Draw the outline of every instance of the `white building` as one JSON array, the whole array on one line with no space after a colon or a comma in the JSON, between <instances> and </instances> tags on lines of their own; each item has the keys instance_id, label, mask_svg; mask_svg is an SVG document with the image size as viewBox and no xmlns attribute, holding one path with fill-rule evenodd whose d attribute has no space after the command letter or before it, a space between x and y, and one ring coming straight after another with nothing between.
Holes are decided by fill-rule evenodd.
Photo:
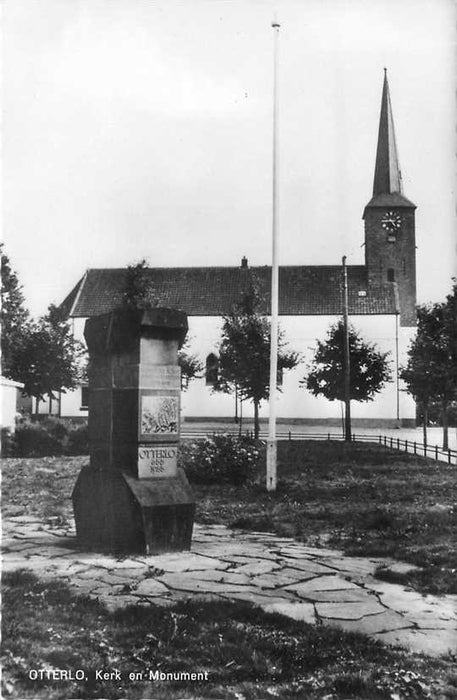
<instances>
[{"instance_id":1,"label":"white building","mask_svg":"<svg viewBox=\"0 0 457 700\"><path fill-rule=\"evenodd\" d=\"M415 404L399 385L397 369L405 360L407 347L415 332L416 315L415 228L415 205L404 196L397 154L387 76L383 88L373 191L373 197L363 209L365 264L347 267L350 321L366 340L376 343L382 351L390 353L394 380L370 403L352 403L353 424L415 425ZM185 419L233 418L235 411L235 397L213 392L211 385L211 362L217 354L223 315L238 301L253 275L259 280L265 297L263 313L269 314L270 305L271 268L267 267L250 267L244 257L239 267L148 268L147 275L158 305L182 309L188 314L190 351L197 354L209 370L206 377L192 381L183 396L183 415ZM281 266L279 273L279 303L280 325L291 349L302 353L305 361L293 370L285 372L277 410L278 419L320 423L341 421L341 407L339 403L315 397L299 385L318 339L324 340L330 325L342 316L342 268L338 266ZM121 304L126 285L126 269L89 269L63 303L75 325L75 333L81 338L85 318L111 311ZM61 415L85 415L85 396L74 392L62 396ZM243 405L244 416L252 415L252 406Z\"/></svg>"}]
</instances>

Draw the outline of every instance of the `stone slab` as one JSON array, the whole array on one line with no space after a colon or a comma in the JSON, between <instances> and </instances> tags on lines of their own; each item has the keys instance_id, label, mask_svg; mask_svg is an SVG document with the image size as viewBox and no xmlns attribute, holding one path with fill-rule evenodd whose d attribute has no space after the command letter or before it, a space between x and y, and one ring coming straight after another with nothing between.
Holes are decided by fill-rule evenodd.
<instances>
[{"instance_id":1,"label":"stone slab","mask_svg":"<svg viewBox=\"0 0 457 700\"><path fill-rule=\"evenodd\" d=\"M353 632L361 632L372 635L374 634L393 631L399 629L403 629L413 627L412 623L400 615L387 610L381 613L367 616L361 619L330 619L326 618L322 620L323 624L337 626L346 631Z\"/></svg>"},{"instance_id":2,"label":"stone slab","mask_svg":"<svg viewBox=\"0 0 457 700\"><path fill-rule=\"evenodd\" d=\"M318 616L322 618L346 620L359 620L368 615L372 615L384 612L385 608L383 608L377 600L368 598L365 602L347 602L315 603L316 609Z\"/></svg>"},{"instance_id":3,"label":"stone slab","mask_svg":"<svg viewBox=\"0 0 457 700\"><path fill-rule=\"evenodd\" d=\"M450 653L454 653L457 646L457 633L444 632L441 630L434 633L427 631L408 629L375 634L374 637L386 644L404 647L418 653L424 653L428 655L436 657Z\"/></svg>"},{"instance_id":4,"label":"stone slab","mask_svg":"<svg viewBox=\"0 0 457 700\"><path fill-rule=\"evenodd\" d=\"M251 561L244 564L237 565L235 571L239 574L244 574L252 576L268 573L272 572L281 568L281 565L273 560L267 561L256 558Z\"/></svg>"},{"instance_id":5,"label":"stone slab","mask_svg":"<svg viewBox=\"0 0 457 700\"><path fill-rule=\"evenodd\" d=\"M296 584L299 577L280 571L253 577L251 580L251 584L257 586L262 589L278 589L295 583ZM303 574L300 578L306 580L315 576L310 574L310 575Z\"/></svg>"},{"instance_id":6,"label":"stone slab","mask_svg":"<svg viewBox=\"0 0 457 700\"><path fill-rule=\"evenodd\" d=\"M305 596L307 592L325 590L341 590L348 589L357 590L358 588L355 584L344 579L335 574L332 576L314 576L311 580L286 586L286 590L293 590L301 596Z\"/></svg>"},{"instance_id":7,"label":"stone slab","mask_svg":"<svg viewBox=\"0 0 457 700\"><path fill-rule=\"evenodd\" d=\"M367 600L372 600L379 601L375 596L370 596L369 592L368 592L362 588L357 587L356 589L350 588L327 591L329 590L311 590L306 593L306 599L315 602L364 602Z\"/></svg>"},{"instance_id":8,"label":"stone slab","mask_svg":"<svg viewBox=\"0 0 457 700\"><path fill-rule=\"evenodd\" d=\"M293 569L297 571L308 572L312 574L331 574L333 573L332 569L327 566L318 563L313 560L309 559L301 559L299 560L288 557L283 559L284 565L288 567L289 569Z\"/></svg>"},{"instance_id":9,"label":"stone slab","mask_svg":"<svg viewBox=\"0 0 457 700\"><path fill-rule=\"evenodd\" d=\"M298 621L301 621L312 624L316 623L316 616L314 606L310 603L299 603L282 602L278 603L270 603L262 606L266 612L271 612L278 613Z\"/></svg>"},{"instance_id":10,"label":"stone slab","mask_svg":"<svg viewBox=\"0 0 457 700\"><path fill-rule=\"evenodd\" d=\"M131 591L131 595L152 596L163 596L169 592L169 589L161 582L153 578L146 578L139 582Z\"/></svg>"},{"instance_id":11,"label":"stone slab","mask_svg":"<svg viewBox=\"0 0 457 700\"><path fill-rule=\"evenodd\" d=\"M154 566L165 571L170 572L199 571L217 569L223 570L228 568L228 563L220 560L214 557L206 557L202 555L193 553L183 552L178 555L174 554L160 555L156 556L152 559Z\"/></svg>"}]
</instances>

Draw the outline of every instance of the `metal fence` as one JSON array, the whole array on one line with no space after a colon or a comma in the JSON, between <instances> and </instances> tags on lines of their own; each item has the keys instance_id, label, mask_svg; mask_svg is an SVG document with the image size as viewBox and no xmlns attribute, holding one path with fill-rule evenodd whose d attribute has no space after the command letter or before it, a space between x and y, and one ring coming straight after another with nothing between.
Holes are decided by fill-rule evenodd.
<instances>
[{"instance_id":1,"label":"metal fence","mask_svg":"<svg viewBox=\"0 0 457 700\"><path fill-rule=\"evenodd\" d=\"M457 450L451 449L444 449L436 445L427 445L421 442L397 438L392 436L368 434L360 434L352 433L352 442L367 442L376 443L385 447L407 453L422 456L450 464L457 465ZM336 440L343 441L346 437L341 433L314 433L277 430L276 434L277 440ZM235 426L222 429L210 429L204 430L198 427L182 426L181 435L182 439L201 439L211 434L222 433L240 434L239 427ZM268 432L262 428L259 433L259 438L265 441L268 437ZM253 429L242 431L243 435L253 437Z\"/></svg>"}]
</instances>

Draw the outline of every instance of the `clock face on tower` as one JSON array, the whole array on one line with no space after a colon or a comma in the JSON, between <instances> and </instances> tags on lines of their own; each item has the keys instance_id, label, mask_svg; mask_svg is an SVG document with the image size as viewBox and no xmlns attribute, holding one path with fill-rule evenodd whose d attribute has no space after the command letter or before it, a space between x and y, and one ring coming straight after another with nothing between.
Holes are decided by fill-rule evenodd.
<instances>
[{"instance_id":1,"label":"clock face on tower","mask_svg":"<svg viewBox=\"0 0 457 700\"><path fill-rule=\"evenodd\" d=\"M387 211L383 216L381 220L382 227L388 232L394 232L399 230L401 226L402 220L400 214L392 211Z\"/></svg>"}]
</instances>

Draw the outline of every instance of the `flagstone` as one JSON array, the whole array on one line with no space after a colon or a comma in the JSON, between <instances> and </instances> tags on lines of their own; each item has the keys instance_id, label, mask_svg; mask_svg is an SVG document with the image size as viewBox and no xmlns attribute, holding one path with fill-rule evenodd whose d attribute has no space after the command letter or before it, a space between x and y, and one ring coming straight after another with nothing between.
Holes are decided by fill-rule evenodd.
<instances>
[{"instance_id":1,"label":"flagstone","mask_svg":"<svg viewBox=\"0 0 457 700\"><path fill-rule=\"evenodd\" d=\"M288 557L287 559L284 559L284 564L291 570L309 572L313 574L333 574L332 569L326 566L309 559L299 560Z\"/></svg>"},{"instance_id":2,"label":"flagstone","mask_svg":"<svg viewBox=\"0 0 457 700\"><path fill-rule=\"evenodd\" d=\"M374 634L413 627L413 623L404 617L391 611L385 610L378 614L374 614L368 615L360 619L348 619L326 618L322 619L323 624L337 626L349 632L361 632L372 635Z\"/></svg>"},{"instance_id":3,"label":"flagstone","mask_svg":"<svg viewBox=\"0 0 457 700\"><path fill-rule=\"evenodd\" d=\"M251 584L264 589L273 588L271 589L282 588L291 584L297 584L297 576L285 572L281 571L256 576L251 579ZM300 578L307 580L314 577L314 574L304 574L303 572Z\"/></svg>"},{"instance_id":4,"label":"flagstone","mask_svg":"<svg viewBox=\"0 0 457 700\"><path fill-rule=\"evenodd\" d=\"M370 596L370 593L361 588L356 588L325 590L309 590L305 596L302 592L300 595L308 600L315 602L364 602L372 599L379 602L376 596Z\"/></svg>"},{"instance_id":5,"label":"flagstone","mask_svg":"<svg viewBox=\"0 0 457 700\"><path fill-rule=\"evenodd\" d=\"M162 596L168 592L168 588L161 582L153 578L148 578L142 580L131 591L131 595L152 596Z\"/></svg>"},{"instance_id":6,"label":"flagstone","mask_svg":"<svg viewBox=\"0 0 457 700\"><path fill-rule=\"evenodd\" d=\"M201 571L209 569L224 569L228 568L228 563L213 557L208 557L198 554L191 554L183 553L179 558L169 556L171 555L163 555L154 557L151 561L155 567L171 572L192 571Z\"/></svg>"},{"instance_id":7,"label":"flagstone","mask_svg":"<svg viewBox=\"0 0 457 700\"><path fill-rule=\"evenodd\" d=\"M267 605L274 603L290 603L291 601L290 597L274 595L274 592L266 592L241 590L236 592L221 593L222 596L229 599L243 600L258 605L263 608Z\"/></svg>"},{"instance_id":8,"label":"flagstone","mask_svg":"<svg viewBox=\"0 0 457 700\"><path fill-rule=\"evenodd\" d=\"M405 647L413 651L420 653L425 653L431 656L440 656L449 653L454 653L457 646L457 632L452 632L440 630L433 634L429 630L425 631L412 629L400 630L386 632L372 635L377 639L387 644Z\"/></svg>"},{"instance_id":9,"label":"flagstone","mask_svg":"<svg viewBox=\"0 0 457 700\"><path fill-rule=\"evenodd\" d=\"M265 573L269 573L273 571L281 568L281 565L273 560L267 561L256 558L251 561L252 562L247 562L236 567L235 571L239 574L243 573L249 575L257 575Z\"/></svg>"},{"instance_id":10,"label":"flagstone","mask_svg":"<svg viewBox=\"0 0 457 700\"><path fill-rule=\"evenodd\" d=\"M299 594L304 595L309 592L313 591L328 590L337 590L350 589L357 590L358 588L355 584L335 574L331 576L314 576L311 580L293 584L286 586L286 590L293 590Z\"/></svg>"},{"instance_id":11,"label":"flagstone","mask_svg":"<svg viewBox=\"0 0 457 700\"><path fill-rule=\"evenodd\" d=\"M359 620L365 616L383 612L385 610L376 599L367 599L366 601L360 602L323 602L325 603L317 602L315 603L317 614L323 618L350 620Z\"/></svg>"},{"instance_id":12,"label":"flagstone","mask_svg":"<svg viewBox=\"0 0 457 700\"><path fill-rule=\"evenodd\" d=\"M312 624L316 622L316 617L314 605L310 603L301 603L281 602L279 603L271 603L263 606L263 609L267 612L275 612L286 616L294 620L307 622Z\"/></svg>"},{"instance_id":13,"label":"flagstone","mask_svg":"<svg viewBox=\"0 0 457 700\"><path fill-rule=\"evenodd\" d=\"M341 571L358 574L370 574L374 573L375 569L382 564L384 560L375 561L357 557L333 557L325 560L325 564L329 567Z\"/></svg>"}]
</instances>

